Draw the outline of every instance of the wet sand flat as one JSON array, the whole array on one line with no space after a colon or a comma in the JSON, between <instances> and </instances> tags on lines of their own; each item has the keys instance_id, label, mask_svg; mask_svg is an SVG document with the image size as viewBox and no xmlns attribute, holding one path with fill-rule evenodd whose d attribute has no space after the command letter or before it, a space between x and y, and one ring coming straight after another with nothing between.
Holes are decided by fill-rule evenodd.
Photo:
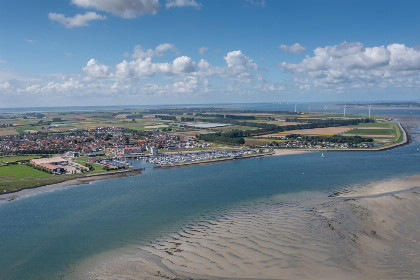
<instances>
[{"instance_id":1,"label":"wet sand flat","mask_svg":"<svg viewBox=\"0 0 420 280\"><path fill-rule=\"evenodd\" d=\"M94 258L84 263L66 278L69 279L420 279L420 217L420 175L409 178L372 183L365 186L359 186L338 192L333 197L328 197L288 202L276 197L270 198L221 213L216 218L199 221L170 236L161 240L156 240L149 245L112 253Z\"/></svg>"}]
</instances>

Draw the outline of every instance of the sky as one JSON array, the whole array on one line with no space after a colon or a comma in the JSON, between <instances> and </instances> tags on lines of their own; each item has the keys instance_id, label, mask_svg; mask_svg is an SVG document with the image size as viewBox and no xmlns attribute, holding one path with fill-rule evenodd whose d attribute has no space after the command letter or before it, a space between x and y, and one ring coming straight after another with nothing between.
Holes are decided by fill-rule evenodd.
<instances>
[{"instance_id":1,"label":"sky","mask_svg":"<svg viewBox=\"0 0 420 280\"><path fill-rule=\"evenodd\" d=\"M191 0L0 0L0 107L180 104L264 102L393 101L420 100L420 1L408 0Z\"/></svg>"}]
</instances>

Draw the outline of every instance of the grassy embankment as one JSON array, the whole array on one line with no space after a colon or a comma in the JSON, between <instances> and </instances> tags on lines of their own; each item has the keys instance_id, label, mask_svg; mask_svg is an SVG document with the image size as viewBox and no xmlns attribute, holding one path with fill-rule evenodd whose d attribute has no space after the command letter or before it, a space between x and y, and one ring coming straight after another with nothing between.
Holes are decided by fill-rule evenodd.
<instances>
[{"instance_id":1,"label":"grassy embankment","mask_svg":"<svg viewBox=\"0 0 420 280\"><path fill-rule=\"evenodd\" d=\"M0 193L5 193L27 188L31 188L46 185L62 182L89 174L107 173L108 171L104 170L102 166L98 164L89 162L94 168L94 170L82 174L64 175L54 175L35 169L24 164L19 164L20 162L24 162L34 158L38 158L41 156L11 156L9 157L4 157L0 158ZM87 156L75 159L75 162L85 165L88 160ZM2 162L17 163L15 164L3 164Z\"/></svg>"}]
</instances>

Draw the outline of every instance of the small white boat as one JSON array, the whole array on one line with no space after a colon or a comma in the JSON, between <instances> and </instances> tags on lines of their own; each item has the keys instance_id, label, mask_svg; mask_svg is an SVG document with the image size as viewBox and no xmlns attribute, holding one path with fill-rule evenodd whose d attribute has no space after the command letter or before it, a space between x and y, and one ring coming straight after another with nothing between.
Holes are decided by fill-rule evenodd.
<instances>
[{"instance_id":1,"label":"small white boat","mask_svg":"<svg viewBox=\"0 0 420 280\"><path fill-rule=\"evenodd\" d=\"M324 153L321 154L322 158L326 158L325 157Z\"/></svg>"}]
</instances>

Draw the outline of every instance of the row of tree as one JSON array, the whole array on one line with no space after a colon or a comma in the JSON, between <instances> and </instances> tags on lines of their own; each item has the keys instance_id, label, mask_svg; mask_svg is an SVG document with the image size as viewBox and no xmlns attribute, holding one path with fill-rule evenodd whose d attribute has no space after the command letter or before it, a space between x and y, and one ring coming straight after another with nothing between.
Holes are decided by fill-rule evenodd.
<instances>
[{"instance_id":1,"label":"row of tree","mask_svg":"<svg viewBox=\"0 0 420 280\"><path fill-rule=\"evenodd\" d=\"M221 132L205 134L197 135L198 139L209 142L232 144L236 145L245 143L244 137L249 136L249 134L245 131L237 130L233 130L231 131Z\"/></svg>"},{"instance_id":2,"label":"row of tree","mask_svg":"<svg viewBox=\"0 0 420 280\"><path fill-rule=\"evenodd\" d=\"M198 113L194 116L208 117L219 119L223 119L240 120L254 120L256 119L255 116L246 115L242 115L220 114L210 114L202 113Z\"/></svg>"},{"instance_id":3,"label":"row of tree","mask_svg":"<svg viewBox=\"0 0 420 280\"><path fill-rule=\"evenodd\" d=\"M324 142L337 143L341 143L358 144L366 142L371 142L375 141L371 138L364 137L358 136L344 136L340 135L324 136L312 136L296 134L294 134L286 136L286 139L293 140L299 140L307 142Z\"/></svg>"},{"instance_id":4,"label":"row of tree","mask_svg":"<svg viewBox=\"0 0 420 280\"><path fill-rule=\"evenodd\" d=\"M195 118L193 117L181 117L181 122L191 122L195 120Z\"/></svg>"},{"instance_id":5,"label":"row of tree","mask_svg":"<svg viewBox=\"0 0 420 280\"><path fill-rule=\"evenodd\" d=\"M176 116L164 115L155 115L155 118L160 118L162 120L176 120Z\"/></svg>"}]
</instances>

